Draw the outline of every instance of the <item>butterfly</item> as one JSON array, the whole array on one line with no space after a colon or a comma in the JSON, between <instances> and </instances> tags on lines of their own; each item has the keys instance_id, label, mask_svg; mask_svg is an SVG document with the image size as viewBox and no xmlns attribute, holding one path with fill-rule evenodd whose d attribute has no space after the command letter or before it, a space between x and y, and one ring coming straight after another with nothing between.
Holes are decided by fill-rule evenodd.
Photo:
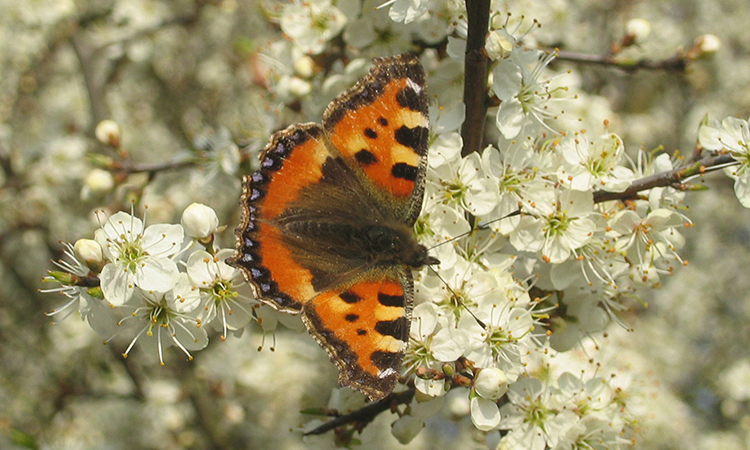
<instances>
[{"instance_id":1,"label":"butterfly","mask_svg":"<svg viewBox=\"0 0 750 450\"><path fill-rule=\"evenodd\" d=\"M259 300L279 310L300 315L308 330L339 368L339 383L362 392L374 401L386 397L396 386L408 341L413 299L413 278L410 270L439 263L415 237L412 228L421 211L428 149L428 105L424 70L414 54L374 59L371 71L327 106L321 124L314 123L296 124L274 134L261 154L260 170L244 178L241 201L242 219L237 230L236 254L227 261L241 271Z\"/></svg>"}]
</instances>

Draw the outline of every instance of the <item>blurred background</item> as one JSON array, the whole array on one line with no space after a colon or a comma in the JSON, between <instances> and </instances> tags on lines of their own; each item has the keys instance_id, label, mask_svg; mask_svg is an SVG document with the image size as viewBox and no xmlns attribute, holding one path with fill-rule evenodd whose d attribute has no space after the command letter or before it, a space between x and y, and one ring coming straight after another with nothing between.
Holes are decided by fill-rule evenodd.
<instances>
[{"instance_id":1,"label":"blurred background","mask_svg":"<svg viewBox=\"0 0 750 450\"><path fill-rule=\"evenodd\" d=\"M100 120L113 118L122 128L122 146L137 165L157 165L235 146L245 158L264 146L272 131L295 122L318 119L327 102L356 79L359 73L337 84L321 84L325 74L314 70L305 79L316 94L278 76L273 56L284 39L277 22L283 2L243 0L0 0L0 353L0 448L89 449L292 449L333 447L332 436L303 440L295 429L310 420L301 409L326 406L337 372L312 339L281 327L273 336L251 326L241 338L215 339L189 363L177 351L168 350L166 366L137 350L126 360L120 356L128 340L107 343L75 315L53 326L45 313L63 304L63 297L39 294L42 278L61 255L62 243L89 236L97 226L93 210L129 210L129 197L149 205L148 223L177 222L184 207L200 201L214 208L227 228L219 243L232 248L238 219L239 175L222 170L216 162L148 172L118 171L111 185L85 156L89 153L107 155L92 133ZM623 372L650 394L633 405L642 417L637 449L750 449L750 275L750 214L734 199L731 180L715 174L705 178L710 191L691 193L687 202L696 227L684 231L687 248L680 253L691 263L664 281L662 289L642 296L647 306L623 318L633 333L615 324L599 343ZM580 113L599 125L606 118L632 151L641 146L691 153L701 118L750 115L750 9L743 0L681 0L633 1L555 0L506 2L510 11L536 11L543 26L533 36L541 45L600 56L622 37L627 21L640 18L650 22L651 34L627 56L657 60L669 58L707 32L719 37L722 46L712 58L695 62L683 73L644 70L627 72L614 68L571 62L555 62L555 70L571 69L585 98ZM474 435L446 412L446 421L433 420L408 448L483 448ZM362 435L363 448L404 448L390 435L389 426L396 416L384 414ZM315 94L314 106L304 104Z\"/></svg>"}]
</instances>

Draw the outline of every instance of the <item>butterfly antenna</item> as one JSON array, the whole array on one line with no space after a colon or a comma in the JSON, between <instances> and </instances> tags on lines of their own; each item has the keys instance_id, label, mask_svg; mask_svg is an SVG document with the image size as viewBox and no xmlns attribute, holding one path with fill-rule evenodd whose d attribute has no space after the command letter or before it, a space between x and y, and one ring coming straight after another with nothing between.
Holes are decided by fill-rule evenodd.
<instances>
[{"instance_id":1,"label":"butterfly antenna","mask_svg":"<svg viewBox=\"0 0 750 450\"><path fill-rule=\"evenodd\" d=\"M482 230L487 229L490 224L501 221L507 218L513 217L521 214L520 209L499 218L494 219L480 225L476 228L460 234L444 241L438 243L427 249L431 250L447 243L453 242L465 237L478 230Z\"/></svg>"},{"instance_id":2,"label":"butterfly antenna","mask_svg":"<svg viewBox=\"0 0 750 450\"><path fill-rule=\"evenodd\" d=\"M452 288L447 282L436 270L429 266L429 268L443 283L452 296L474 319L485 331L487 328L486 324L475 315L468 306L464 303L462 299Z\"/></svg>"}]
</instances>

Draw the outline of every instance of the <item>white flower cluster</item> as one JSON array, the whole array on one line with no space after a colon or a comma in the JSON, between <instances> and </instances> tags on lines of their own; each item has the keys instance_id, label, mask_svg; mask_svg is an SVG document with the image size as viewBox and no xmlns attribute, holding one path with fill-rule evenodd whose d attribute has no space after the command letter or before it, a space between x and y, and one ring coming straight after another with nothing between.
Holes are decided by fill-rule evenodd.
<instances>
[{"instance_id":1,"label":"white flower cluster","mask_svg":"<svg viewBox=\"0 0 750 450\"><path fill-rule=\"evenodd\" d=\"M474 426L488 435L495 432L499 449L623 448L629 446L634 421L619 390L608 376L579 374L555 365L586 336L604 330L638 288L654 288L678 265L686 264L678 252L684 243L679 228L691 225L682 205L684 191L659 184L624 195L638 181L677 169L668 155L637 150L635 157L626 155L624 141L605 126L595 133L560 127L562 112L575 102L575 95L548 66L555 53L529 49L519 21L512 24L494 9L485 50L492 68L487 90L497 104L489 111L495 118L496 144L464 156L460 128L464 122L463 63L467 25L461 2L429 0L354 1L312 0L289 2L279 9L279 24L287 40L268 49L276 82L272 90L281 100L314 99L319 108L363 73L367 57L417 50L414 41L424 44L420 57L429 77L431 132L424 206L415 231L441 264L421 271L416 280L410 339L403 370L418 394L391 429L402 444L414 438L452 392L460 392ZM159 224L145 227L141 220L123 212L110 216L91 240L82 240L66 249L67 260L48 279L62 283L59 289L71 302L52 314L65 316L77 308L97 332L110 337L119 326L133 338L125 354L137 343L156 351L163 362L163 348L174 345L187 355L207 345L206 325L215 325L223 337L257 318L252 298L242 294L240 273L223 262L232 251L212 248L219 221L209 208L198 204L185 210L182 225ZM725 172L735 180L735 192L743 205L750 208L750 135L747 121L731 118L702 125L699 141L706 150L730 153L736 162ZM340 36L352 58L334 66L330 76L315 90L316 56L330 50ZM235 146L221 165L228 174L240 163ZM631 34L644 40L647 32L633 24ZM446 40L445 55L428 47Z\"/></svg>"},{"instance_id":2,"label":"white flower cluster","mask_svg":"<svg viewBox=\"0 0 750 450\"><path fill-rule=\"evenodd\" d=\"M49 315L66 317L76 309L98 333L110 339L117 335L129 336L131 342L123 354L126 358L136 343L149 352L157 352L160 362L164 365L164 348L176 346L191 360L191 351L202 350L208 343L207 326L220 331L222 341L229 332L239 332L257 316L253 309L255 303L238 271L223 261L235 252L229 249L214 249L213 236L220 225L216 213L206 205L193 203L183 211L181 224L156 224L145 227L142 220L122 211L109 217L94 234L95 240L81 239L73 245L68 244L64 252L66 259L57 263L61 271L51 271L45 281L58 281L62 286L43 292L59 292L69 298L69 302Z\"/></svg>"},{"instance_id":3,"label":"white flower cluster","mask_svg":"<svg viewBox=\"0 0 750 450\"><path fill-rule=\"evenodd\" d=\"M657 286L661 276L682 262L677 252L683 241L677 229L689 221L677 209L683 194L671 188L653 188L625 206L619 202L595 203L593 191L623 192L636 178L672 168L669 159L663 155L638 167L628 167L622 140L610 131L590 140L584 132L565 132L546 139L528 140L461 157L462 141L457 131L447 130L432 139L425 205L417 229L421 239L429 245L441 264L420 274L406 368L416 371L415 388L428 397L440 397L462 380L451 374L470 368L471 420L479 430L510 430L503 438L505 448L571 448L596 441L614 449L631 442L622 438L629 421L606 378L569 379L543 384L532 369L554 352L572 349L583 336L603 330L637 286ZM592 397L585 391L597 388L605 390ZM466 218L468 213L477 220L473 228ZM551 339L545 335L545 324L551 326ZM500 397L507 403L498 407Z\"/></svg>"}]
</instances>

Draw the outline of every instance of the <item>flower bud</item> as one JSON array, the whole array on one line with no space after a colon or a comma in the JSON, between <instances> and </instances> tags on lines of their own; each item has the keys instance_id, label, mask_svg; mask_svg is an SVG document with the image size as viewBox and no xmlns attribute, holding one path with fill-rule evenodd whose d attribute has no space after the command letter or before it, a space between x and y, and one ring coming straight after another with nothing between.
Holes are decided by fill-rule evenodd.
<instances>
[{"instance_id":1,"label":"flower bud","mask_svg":"<svg viewBox=\"0 0 750 450\"><path fill-rule=\"evenodd\" d=\"M86 292L91 296L95 298L100 300L104 300L104 296L101 287L97 286L97 287L88 288Z\"/></svg>"},{"instance_id":2,"label":"flower bud","mask_svg":"<svg viewBox=\"0 0 750 450\"><path fill-rule=\"evenodd\" d=\"M296 73L302 78L309 79L314 75L315 63L313 59L307 55L303 55L302 57L296 59L294 63L294 69Z\"/></svg>"},{"instance_id":3,"label":"flower bud","mask_svg":"<svg viewBox=\"0 0 750 450\"><path fill-rule=\"evenodd\" d=\"M629 45L636 44L640 44L644 42L650 34L651 30L651 25L646 19L631 19L625 24L626 38Z\"/></svg>"},{"instance_id":4,"label":"flower bud","mask_svg":"<svg viewBox=\"0 0 750 450\"><path fill-rule=\"evenodd\" d=\"M74 250L77 257L80 261L85 263L88 268L95 273L99 273L104 264L104 259L102 249L99 243L94 240L88 239L78 239L74 245Z\"/></svg>"},{"instance_id":5,"label":"flower bud","mask_svg":"<svg viewBox=\"0 0 750 450\"><path fill-rule=\"evenodd\" d=\"M81 193L81 197L83 200L87 200L92 196L98 196L110 192L114 186L114 178L110 172L96 168L91 170L85 178L83 187Z\"/></svg>"},{"instance_id":6,"label":"flower bud","mask_svg":"<svg viewBox=\"0 0 750 450\"><path fill-rule=\"evenodd\" d=\"M192 238L201 240L210 237L218 228L219 220L214 210L206 205L199 203L191 203L184 211L182 215L181 222L186 234Z\"/></svg>"},{"instance_id":7,"label":"flower bud","mask_svg":"<svg viewBox=\"0 0 750 450\"><path fill-rule=\"evenodd\" d=\"M103 120L96 126L95 133L96 138L102 143L113 147L114 148L119 148L120 144L121 132L119 125L113 120Z\"/></svg>"},{"instance_id":8,"label":"flower bud","mask_svg":"<svg viewBox=\"0 0 750 450\"><path fill-rule=\"evenodd\" d=\"M487 368L480 371L474 382L474 390L481 397L495 401L504 395L508 389L508 380L506 375L502 370L495 368Z\"/></svg>"},{"instance_id":9,"label":"flower bud","mask_svg":"<svg viewBox=\"0 0 750 450\"><path fill-rule=\"evenodd\" d=\"M403 445L409 444L419 433L425 425L422 419L420 418L408 415L404 415L393 423L391 432L394 437Z\"/></svg>"},{"instance_id":10,"label":"flower bud","mask_svg":"<svg viewBox=\"0 0 750 450\"><path fill-rule=\"evenodd\" d=\"M311 92L312 88L310 83L300 78L296 77L290 77L288 85L288 91L291 96L296 98L303 97L307 95Z\"/></svg>"},{"instance_id":11,"label":"flower bud","mask_svg":"<svg viewBox=\"0 0 750 450\"><path fill-rule=\"evenodd\" d=\"M697 49L697 57L703 57L710 56L717 52L721 48L721 43L720 39L716 36L712 34L706 34L700 36L696 38L692 46Z\"/></svg>"},{"instance_id":12,"label":"flower bud","mask_svg":"<svg viewBox=\"0 0 750 450\"><path fill-rule=\"evenodd\" d=\"M470 413L470 403L469 396L466 389L460 388L451 390L446 396L444 410L450 419L456 421L469 415Z\"/></svg>"},{"instance_id":13,"label":"flower bud","mask_svg":"<svg viewBox=\"0 0 750 450\"><path fill-rule=\"evenodd\" d=\"M74 285L78 282L79 278L75 275L71 274L67 272L57 271L49 271L48 269L47 274L52 278L44 278L43 281L56 281L64 285Z\"/></svg>"}]
</instances>

